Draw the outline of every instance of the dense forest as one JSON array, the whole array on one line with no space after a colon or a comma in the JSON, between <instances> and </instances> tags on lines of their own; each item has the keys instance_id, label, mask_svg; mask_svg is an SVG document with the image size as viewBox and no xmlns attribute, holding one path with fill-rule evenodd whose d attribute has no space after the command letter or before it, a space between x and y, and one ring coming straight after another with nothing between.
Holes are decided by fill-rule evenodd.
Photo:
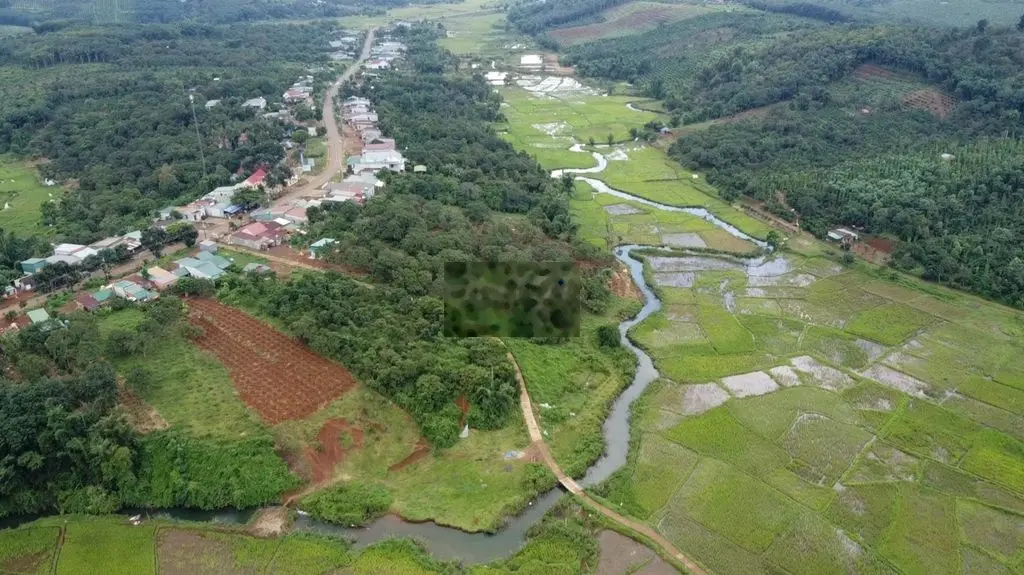
<instances>
[{"instance_id":1,"label":"dense forest","mask_svg":"<svg viewBox=\"0 0 1024 575\"><path fill-rule=\"evenodd\" d=\"M1018 27L994 27L984 20L962 30L852 23L831 13L770 5L771 13L750 11L710 14L667 25L655 31L571 47L563 60L584 75L631 82L647 96L663 100L673 127L685 127L669 153L686 166L705 173L729 200L745 194L763 202L769 210L822 237L833 226L848 225L897 240L892 265L1014 305L1024 306L1024 278L1020 273L1024 256L1018 140L1024 111L1024 31Z\"/></svg>"},{"instance_id":2,"label":"dense forest","mask_svg":"<svg viewBox=\"0 0 1024 575\"><path fill-rule=\"evenodd\" d=\"M46 29L62 25L72 20L100 23L137 23L144 24L194 21L212 24L227 24L250 21L296 19L303 20L361 15L377 15L385 13L388 9L409 4L408 0L182 0L112 0L0 0L0 23Z\"/></svg>"},{"instance_id":3,"label":"dense forest","mask_svg":"<svg viewBox=\"0 0 1024 575\"><path fill-rule=\"evenodd\" d=\"M180 300L167 296L140 308L145 317L136 330L100 333L98 316L84 313L75 314L66 320L35 324L4 340L0 386L0 516L59 511L63 513L107 513L123 506L217 508L231 506L242 508L268 502L299 481L275 454L271 437L251 437L228 442L186 436L171 429L140 436L129 426L118 404L118 378L113 367L103 358L145 353L150 346L179 332L191 335ZM149 378L144 369L125 374L125 386L138 392ZM116 307L129 306L125 300L119 300Z\"/></svg>"},{"instance_id":4,"label":"dense forest","mask_svg":"<svg viewBox=\"0 0 1024 575\"><path fill-rule=\"evenodd\" d=\"M44 176L77 181L77 188L59 202L44 205L43 223L54 226L65 239L83 243L141 226L158 209L178 201L190 199L229 182L234 174L246 175L260 165L275 166L282 157L285 126L258 118L254 110L240 106L246 99L264 96L273 108L280 103L281 94L313 65L326 62L327 42L336 33L330 24L289 25L277 24L214 26L187 23L138 27L76 27L57 32L0 38L0 151L48 159L41 167ZM207 169L205 176L189 99L194 96ZM221 100L221 104L207 109L205 101Z\"/></svg>"},{"instance_id":5,"label":"dense forest","mask_svg":"<svg viewBox=\"0 0 1024 575\"><path fill-rule=\"evenodd\" d=\"M341 361L365 382L411 413L434 446L447 447L457 440L461 414L454 401L464 395L470 402L469 425L483 429L501 427L516 409L517 387L502 344L488 339L447 339L442 336L444 262L454 261L572 261L581 258L595 263L585 275L585 307L601 311L611 297L606 286L609 256L576 240L567 209L571 185L553 181L530 156L516 151L494 133L491 124L499 118L499 101L482 78L453 75L455 60L435 46L436 29L414 28L405 39L410 52L402 70L388 73L363 86L360 93L372 98L383 129L398 142L411 163L427 165L427 173L386 174L387 188L362 206L347 203L311 210L307 243L326 236L338 241L327 259L367 273L375 285L371 288L341 274L313 275L281 282L252 277L235 279L221 287L219 294L225 300L275 318L318 352Z\"/></svg>"},{"instance_id":6,"label":"dense forest","mask_svg":"<svg viewBox=\"0 0 1024 575\"><path fill-rule=\"evenodd\" d=\"M530 0L513 3L509 8L507 14L507 21L523 32L529 34L534 34L564 25L579 25L599 20L600 11L626 3L629 0L566 0L557 2Z\"/></svg>"}]
</instances>

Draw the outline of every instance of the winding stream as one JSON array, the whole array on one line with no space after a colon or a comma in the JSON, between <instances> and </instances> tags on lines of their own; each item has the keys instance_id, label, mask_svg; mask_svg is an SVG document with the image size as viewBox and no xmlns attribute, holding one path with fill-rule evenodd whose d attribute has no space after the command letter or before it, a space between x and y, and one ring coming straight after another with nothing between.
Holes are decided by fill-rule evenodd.
<instances>
[{"instance_id":1,"label":"winding stream","mask_svg":"<svg viewBox=\"0 0 1024 575\"><path fill-rule=\"evenodd\" d=\"M461 560L467 564L485 563L508 557L524 545L527 532L566 492L559 486L538 497L519 515L508 519L500 531L494 534L470 533L429 522L413 523L392 515L385 516L362 528L347 528L319 521L301 513L293 526L295 531L312 532L349 539L358 548L392 537L411 537L422 543L430 554L441 560ZM629 268L634 281L644 295L645 304L637 315L619 324L620 342L637 357L638 365L632 382L615 401L603 426L603 434L606 445L605 453L587 470L580 484L587 487L601 483L626 463L629 446L629 418L631 405L659 375L650 357L627 338L626 332L661 308L661 303L643 277L643 263L630 256L633 250L653 246L623 245L615 249L615 257ZM764 247L764 243L747 235L701 208L683 208L661 204L612 188L603 182L578 174L595 174L604 171L609 163L599 152L591 152L598 164L594 168L554 170L551 175L556 178L568 173L589 184L597 191L663 210L685 212L702 218L738 237ZM154 518L225 524L246 524L253 516L254 511L201 511L185 509L170 509L147 513ZM570 149L575 152L586 153L578 143Z\"/></svg>"}]
</instances>

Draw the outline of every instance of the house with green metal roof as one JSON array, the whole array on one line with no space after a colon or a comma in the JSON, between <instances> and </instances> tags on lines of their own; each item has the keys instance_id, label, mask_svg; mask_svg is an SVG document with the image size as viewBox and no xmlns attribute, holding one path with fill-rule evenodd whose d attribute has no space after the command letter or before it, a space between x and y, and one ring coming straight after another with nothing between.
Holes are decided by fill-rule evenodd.
<instances>
[{"instance_id":1,"label":"house with green metal roof","mask_svg":"<svg viewBox=\"0 0 1024 575\"><path fill-rule=\"evenodd\" d=\"M51 318L47 311L42 308L27 311L27 315L33 324L38 324L48 322Z\"/></svg>"},{"instance_id":2,"label":"house with green metal roof","mask_svg":"<svg viewBox=\"0 0 1024 575\"><path fill-rule=\"evenodd\" d=\"M33 274L44 268L48 263L45 258L31 258L20 262L20 266L23 272L27 274Z\"/></svg>"},{"instance_id":3,"label":"house with green metal roof","mask_svg":"<svg viewBox=\"0 0 1024 575\"><path fill-rule=\"evenodd\" d=\"M153 299L158 296L139 285L127 280L122 280L114 283L110 287L116 295L122 297L130 301L137 302L143 302Z\"/></svg>"}]
</instances>

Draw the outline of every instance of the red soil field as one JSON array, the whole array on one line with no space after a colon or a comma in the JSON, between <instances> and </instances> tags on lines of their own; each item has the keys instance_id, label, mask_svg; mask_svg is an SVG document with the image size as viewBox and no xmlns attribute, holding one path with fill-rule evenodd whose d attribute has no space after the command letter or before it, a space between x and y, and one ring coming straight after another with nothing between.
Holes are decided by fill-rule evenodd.
<instances>
[{"instance_id":1,"label":"red soil field","mask_svg":"<svg viewBox=\"0 0 1024 575\"><path fill-rule=\"evenodd\" d=\"M343 461L348 452L341 442L342 433L347 432L353 441L350 449L357 449L362 447L364 443L364 435L363 430L353 427L347 420L339 419L327 420L316 437L320 447L316 449L309 446L304 447L304 454L310 465L313 484L323 484L330 480L336 465Z\"/></svg>"},{"instance_id":2,"label":"red soil field","mask_svg":"<svg viewBox=\"0 0 1024 575\"><path fill-rule=\"evenodd\" d=\"M204 334L196 340L199 347L214 354L226 367L243 402L258 413L265 422L272 425L285 421L309 416L356 385L354 377L344 367L312 352L298 342L243 312L213 300L204 298L188 300L190 322L204 330Z\"/></svg>"}]
</instances>

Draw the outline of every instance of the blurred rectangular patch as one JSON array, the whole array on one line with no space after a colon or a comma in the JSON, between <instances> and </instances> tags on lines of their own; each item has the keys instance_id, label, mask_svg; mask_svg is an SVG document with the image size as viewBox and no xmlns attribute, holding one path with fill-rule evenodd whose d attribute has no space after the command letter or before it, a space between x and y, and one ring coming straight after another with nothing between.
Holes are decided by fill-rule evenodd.
<instances>
[{"instance_id":1,"label":"blurred rectangular patch","mask_svg":"<svg viewBox=\"0 0 1024 575\"><path fill-rule=\"evenodd\" d=\"M579 335L581 282L578 268L574 262L447 262L444 267L444 336L449 337L574 337Z\"/></svg>"}]
</instances>

